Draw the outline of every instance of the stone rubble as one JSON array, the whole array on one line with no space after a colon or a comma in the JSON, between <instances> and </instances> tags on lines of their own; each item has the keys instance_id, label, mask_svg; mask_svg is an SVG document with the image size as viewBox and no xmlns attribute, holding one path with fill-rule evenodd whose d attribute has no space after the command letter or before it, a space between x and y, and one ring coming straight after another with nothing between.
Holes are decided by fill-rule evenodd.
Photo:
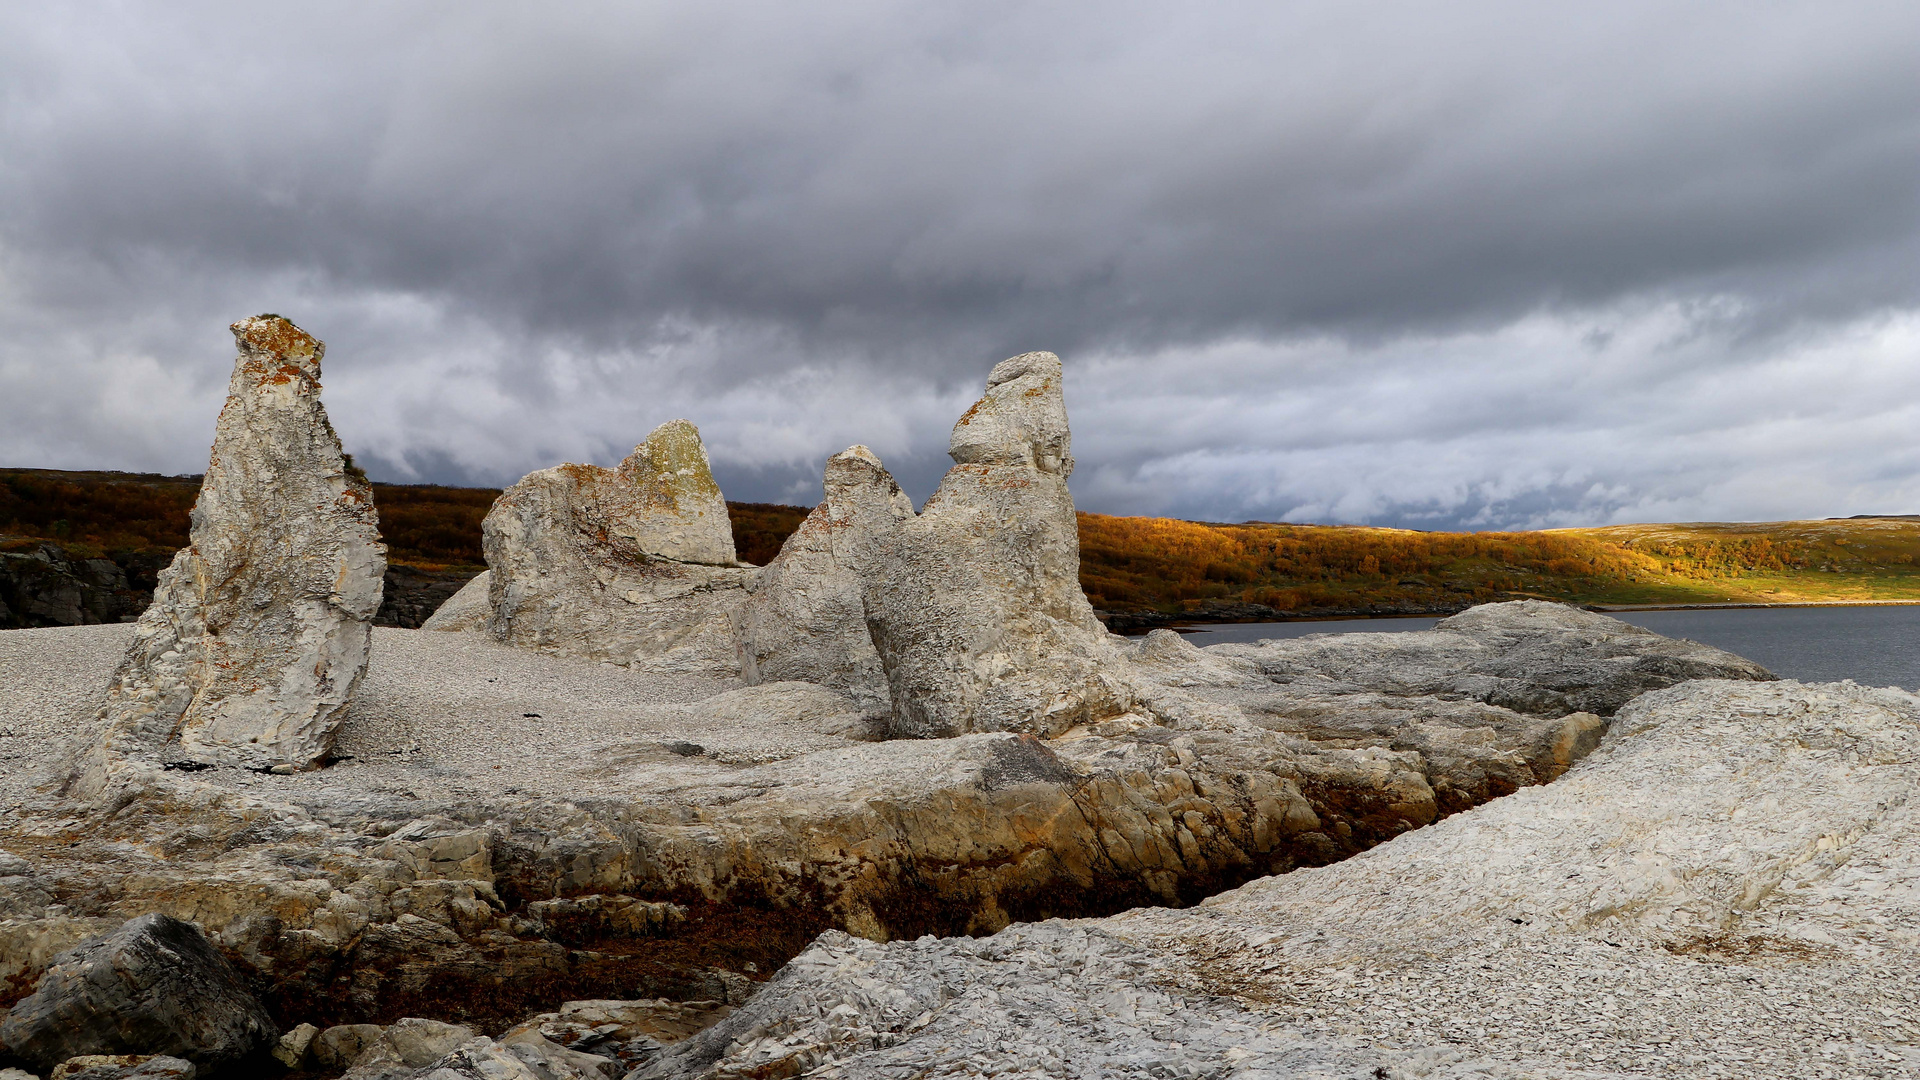
<instances>
[{"instance_id":1,"label":"stone rubble","mask_svg":"<svg viewBox=\"0 0 1920 1080\"><path fill-rule=\"evenodd\" d=\"M258 316L232 325L240 349L218 424L209 466L192 514L191 542L165 570L111 688L102 740L82 777L82 789L97 798L125 767L153 769L166 757L266 767L313 768L327 758L342 714L367 663L372 619L380 606L385 560L368 482L349 470L320 400L321 343L279 316Z\"/></svg>"}]
</instances>

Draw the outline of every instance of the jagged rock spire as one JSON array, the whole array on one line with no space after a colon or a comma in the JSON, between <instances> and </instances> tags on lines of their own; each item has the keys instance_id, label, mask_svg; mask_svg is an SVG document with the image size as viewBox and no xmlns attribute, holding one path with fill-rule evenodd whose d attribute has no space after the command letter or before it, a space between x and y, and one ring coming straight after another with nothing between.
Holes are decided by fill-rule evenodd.
<instances>
[{"instance_id":1,"label":"jagged rock spire","mask_svg":"<svg viewBox=\"0 0 1920 1080\"><path fill-rule=\"evenodd\" d=\"M208 762L309 767L324 758L367 664L371 622L381 603L385 562L370 485L348 466L319 396L323 344L283 317L264 314L232 324L239 351L217 428L208 469L192 514L191 543L160 576L153 603L140 621L133 644L117 675L104 713L109 723L88 775L100 784L116 759L168 753Z\"/></svg>"}]
</instances>

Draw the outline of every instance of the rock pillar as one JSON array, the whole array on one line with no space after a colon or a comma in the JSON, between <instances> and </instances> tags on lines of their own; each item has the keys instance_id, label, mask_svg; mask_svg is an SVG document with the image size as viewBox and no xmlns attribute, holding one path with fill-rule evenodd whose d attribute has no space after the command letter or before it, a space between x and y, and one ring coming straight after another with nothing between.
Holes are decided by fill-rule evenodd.
<instances>
[{"instance_id":1,"label":"rock pillar","mask_svg":"<svg viewBox=\"0 0 1920 1080\"><path fill-rule=\"evenodd\" d=\"M153 602L138 623L133 643L115 678L104 714L107 723L91 774L97 782L114 758L166 755L209 763L308 768L324 759L367 663L372 620L381 603L386 560L369 482L348 466L319 396L323 344L280 316L263 315L232 324L239 350L205 478L191 517L191 542L160 575Z\"/></svg>"}]
</instances>

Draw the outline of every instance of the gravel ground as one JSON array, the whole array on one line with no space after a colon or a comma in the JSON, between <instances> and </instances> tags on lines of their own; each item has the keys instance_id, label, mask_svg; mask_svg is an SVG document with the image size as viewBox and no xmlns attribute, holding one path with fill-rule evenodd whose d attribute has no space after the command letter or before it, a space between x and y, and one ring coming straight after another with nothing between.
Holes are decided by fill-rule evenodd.
<instances>
[{"instance_id":1,"label":"gravel ground","mask_svg":"<svg viewBox=\"0 0 1920 1080\"><path fill-rule=\"evenodd\" d=\"M637 674L618 667L503 647L480 635L375 627L369 669L338 737L335 765L289 778L222 768L196 774L198 778L274 797L301 798L367 792L407 795L432 801L496 795L579 795L583 778L635 787L664 772L681 781L845 744L862 726L838 695L769 687L729 691L729 684L717 680ZM38 775L63 762L69 734L91 732L93 715L132 634L132 625L0 630L0 806L16 806Z\"/></svg>"},{"instance_id":2,"label":"gravel ground","mask_svg":"<svg viewBox=\"0 0 1920 1080\"><path fill-rule=\"evenodd\" d=\"M0 811L16 806L50 767L61 761L70 736L77 731L89 732L111 677L127 647L134 628L130 623L0 631Z\"/></svg>"}]
</instances>

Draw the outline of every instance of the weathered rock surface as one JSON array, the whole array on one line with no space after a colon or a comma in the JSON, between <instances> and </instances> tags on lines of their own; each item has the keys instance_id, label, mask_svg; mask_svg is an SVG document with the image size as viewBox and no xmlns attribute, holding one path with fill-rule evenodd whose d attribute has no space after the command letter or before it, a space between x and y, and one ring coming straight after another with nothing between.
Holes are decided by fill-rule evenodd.
<instances>
[{"instance_id":1,"label":"weathered rock surface","mask_svg":"<svg viewBox=\"0 0 1920 1080\"><path fill-rule=\"evenodd\" d=\"M669 674L737 674L730 623L754 571L736 562L728 514L695 427L682 419L662 424L615 470L585 465L564 465L530 474L501 495L482 523L488 564L489 630L500 642ZM471 598L456 594L460 612L472 607Z\"/></svg>"},{"instance_id":2,"label":"weathered rock surface","mask_svg":"<svg viewBox=\"0 0 1920 1080\"><path fill-rule=\"evenodd\" d=\"M484 571L471 579L437 608L419 625L422 630L453 632L485 630L492 615L490 571Z\"/></svg>"},{"instance_id":3,"label":"weathered rock surface","mask_svg":"<svg viewBox=\"0 0 1920 1080\"><path fill-rule=\"evenodd\" d=\"M1409 834L1337 865L1263 879L1187 910L1140 910L1106 920L1033 924L983 940L922 940L881 945L829 933L721 1024L668 1051L635 1077L939 1074L1386 1077L1911 1076L1920 1061L1920 842L1920 698L1897 690L1700 680L1638 697L1621 711L1600 748L1559 779Z\"/></svg>"},{"instance_id":4,"label":"weathered rock surface","mask_svg":"<svg viewBox=\"0 0 1920 1080\"><path fill-rule=\"evenodd\" d=\"M955 465L920 512L873 546L876 556L866 580L865 612L891 691L894 736L921 738L1004 730L1049 735L1126 711L1128 695L1102 668L1114 645L1080 590L1077 522L1067 480L1073 467L1058 357L1039 351L1004 360L989 374L986 393L955 425L949 446Z\"/></svg>"},{"instance_id":5,"label":"weathered rock surface","mask_svg":"<svg viewBox=\"0 0 1920 1080\"><path fill-rule=\"evenodd\" d=\"M0 538L7 542L7 550L0 550L0 629L111 623L135 620L147 604L139 589L130 582L126 571L111 559L74 557L58 544Z\"/></svg>"},{"instance_id":6,"label":"weathered rock surface","mask_svg":"<svg viewBox=\"0 0 1920 1080\"><path fill-rule=\"evenodd\" d=\"M278 316L260 316L233 324L240 350L218 425L209 467L192 515L192 541L164 572L111 689L102 744L85 771L84 788L98 794L127 757L153 765L165 757L309 768L328 756L341 713L365 670L372 618L380 606L385 560L368 482L349 472L319 397L321 343Z\"/></svg>"},{"instance_id":7,"label":"weathered rock surface","mask_svg":"<svg viewBox=\"0 0 1920 1080\"><path fill-rule=\"evenodd\" d=\"M0 1024L0 1044L7 1053L46 1070L79 1055L168 1054L203 1064L228 1064L250 1056L278 1036L271 1020L232 966L194 925L161 914L133 919L114 932L89 941L57 957L31 994L14 1005Z\"/></svg>"},{"instance_id":8,"label":"weathered rock surface","mask_svg":"<svg viewBox=\"0 0 1920 1080\"><path fill-rule=\"evenodd\" d=\"M55 1067L48 1080L195 1080L200 1072L191 1061L164 1055L87 1055L72 1059Z\"/></svg>"},{"instance_id":9,"label":"weathered rock surface","mask_svg":"<svg viewBox=\"0 0 1920 1080\"><path fill-rule=\"evenodd\" d=\"M652 1062L666 1046L688 1038L730 1015L732 1007L717 1001L678 1002L661 999L629 1001L597 1000L565 1002L557 1011L536 1015L502 1035L502 1042L509 1042L533 1034L572 1051L593 1055L618 1063L624 1071Z\"/></svg>"},{"instance_id":10,"label":"weathered rock surface","mask_svg":"<svg viewBox=\"0 0 1920 1080\"><path fill-rule=\"evenodd\" d=\"M412 1017L402 1019L389 1026L367 1042L344 1075L343 1080L398 1080L430 1065L475 1038L475 1033L467 1027L423 1018Z\"/></svg>"},{"instance_id":11,"label":"weathered rock surface","mask_svg":"<svg viewBox=\"0 0 1920 1080\"><path fill-rule=\"evenodd\" d=\"M484 636L381 630L379 658L340 742L352 759L318 772L269 777L233 768L166 773L99 810L41 795L0 826L0 844L27 864L0 878L13 912L0 926L15 985L30 986L48 942L150 909L195 919L262 984L284 1025L432 1016L489 1030L563 998L638 994L739 1001L748 964L769 973L820 931L838 926L876 939L997 930L1011 921L1110 912L1141 903L1188 903L1260 875L1337 860L1471 804L1550 777L1585 751L1612 698L1584 698L1556 672L1585 664L1592 686L1657 685L1690 672L1756 678L1766 674L1738 658L1550 605L1506 604L1429 633L1379 663L1433 673L1435 681L1396 689L1393 672L1352 658L1335 682L1276 667L1289 647L1340 651L1339 639L1255 649L1253 659L1163 636L1123 647L1113 663L1142 710L1070 729L1051 741L1008 732L880 742L849 695L824 687L784 682L729 690L712 681L678 701L645 696L675 682L604 665L499 646ZM47 654L0 652L0 677L76 656L71 630L47 630ZM1469 697L1460 687L1520 653L1533 659L1497 674L1514 708Z\"/></svg>"},{"instance_id":12,"label":"weathered rock surface","mask_svg":"<svg viewBox=\"0 0 1920 1080\"><path fill-rule=\"evenodd\" d=\"M537 1036L525 1036L497 1041L483 1037L463 1045L426 1068L405 1075L412 1080L610 1080L621 1072L616 1062L590 1055L574 1053Z\"/></svg>"},{"instance_id":13,"label":"weathered rock surface","mask_svg":"<svg viewBox=\"0 0 1920 1080\"><path fill-rule=\"evenodd\" d=\"M351 1067L357 1059L379 1040L385 1031L381 1025L360 1023L330 1026L316 1033L309 1043L306 1052L307 1060L318 1070L337 1073Z\"/></svg>"},{"instance_id":14,"label":"weathered rock surface","mask_svg":"<svg viewBox=\"0 0 1920 1080\"><path fill-rule=\"evenodd\" d=\"M886 675L868 629L864 598L865 580L879 557L873 546L891 538L900 522L913 518L912 503L868 448L856 445L828 460L824 473L823 498L749 587L749 597L735 617L734 634L742 678L749 685L790 680L812 682L848 692L864 709L884 716L892 710Z\"/></svg>"}]
</instances>

